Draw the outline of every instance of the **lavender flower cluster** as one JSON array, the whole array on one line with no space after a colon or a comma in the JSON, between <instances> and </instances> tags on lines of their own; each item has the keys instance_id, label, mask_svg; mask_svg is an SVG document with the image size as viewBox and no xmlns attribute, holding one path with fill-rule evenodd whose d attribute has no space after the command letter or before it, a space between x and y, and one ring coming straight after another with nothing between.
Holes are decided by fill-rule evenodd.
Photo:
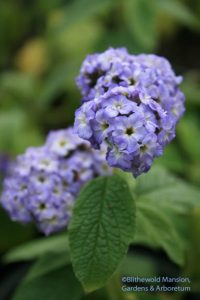
<instances>
[{"instance_id":1,"label":"lavender flower cluster","mask_svg":"<svg viewBox=\"0 0 200 300\"><path fill-rule=\"evenodd\" d=\"M184 94L180 91L178 87L182 80L180 76L177 77L172 69L170 64L165 58L150 54L130 55L124 48L116 49L111 48L100 54L89 55L83 62L77 82L83 97L81 106L76 112L74 128L77 134L82 138L89 141L95 149L99 149L103 143L107 143L107 152L106 157L107 161L110 166L118 167L126 171L132 172L135 177L149 170L155 157L162 155L164 147L175 137L175 128L178 121L184 112Z\"/></svg>"},{"instance_id":2,"label":"lavender flower cluster","mask_svg":"<svg viewBox=\"0 0 200 300\"><path fill-rule=\"evenodd\" d=\"M4 186L0 201L2 205L9 214L12 220L26 223L34 221L39 229L47 235L61 230L66 227L69 221L75 198L83 184L97 175L107 175L111 174L111 170L106 164L104 150L98 151L93 150L88 142L81 140L78 136L74 134L73 129L70 128L65 130L52 131L48 136L45 145L41 147L30 148L22 155L18 156L16 161L13 166L9 176L4 181Z\"/></svg>"},{"instance_id":3,"label":"lavender flower cluster","mask_svg":"<svg viewBox=\"0 0 200 300\"><path fill-rule=\"evenodd\" d=\"M0 179L5 177L8 171L9 171L10 161L9 155L2 153L0 153Z\"/></svg>"}]
</instances>

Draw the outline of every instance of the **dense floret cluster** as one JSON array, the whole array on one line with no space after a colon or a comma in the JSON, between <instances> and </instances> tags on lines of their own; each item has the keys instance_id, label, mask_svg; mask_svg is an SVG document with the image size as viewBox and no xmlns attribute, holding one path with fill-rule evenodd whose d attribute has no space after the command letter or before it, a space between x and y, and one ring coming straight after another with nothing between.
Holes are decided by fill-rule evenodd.
<instances>
[{"instance_id":1,"label":"dense floret cluster","mask_svg":"<svg viewBox=\"0 0 200 300\"><path fill-rule=\"evenodd\" d=\"M180 91L178 87L182 80L180 76L177 77L172 69L170 64L165 58L150 54L131 55L124 49L113 49L111 48L101 54L89 55L84 61L77 79L77 83L82 93L83 98L81 107L76 111L75 122L75 130L81 138L89 141L95 149L99 149L103 143L107 143L107 150L106 157L107 161L110 166L118 167L126 171L132 172L135 177L149 170L155 157L162 155L164 147L175 137L175 128L178 121L184 112L184 94Z\"/></svg>"},{"instance_id":2,"label":"dense floret cluster","mask_svg":"<svg viewBox=\"0 0 200 300\"><path fill-rule=\"evenodd\" d=\"M18 156L16 161L13 165L10 175L4 181L4 189L0 200L2 205L9 214L12 220L19 221L23 223L34 221L39 229L47 235L61 230L67 226L75 199L81 187L89 180L98 175L107 175L111 174L111 170L106 164L104 150L98 151L93 150L88 142L81 140L78 136L74 134L73 129L70 128L65 130L52 131L48 136L45 145L41 147L30 148L22 155Z\"/></svg>"}]
</instances>

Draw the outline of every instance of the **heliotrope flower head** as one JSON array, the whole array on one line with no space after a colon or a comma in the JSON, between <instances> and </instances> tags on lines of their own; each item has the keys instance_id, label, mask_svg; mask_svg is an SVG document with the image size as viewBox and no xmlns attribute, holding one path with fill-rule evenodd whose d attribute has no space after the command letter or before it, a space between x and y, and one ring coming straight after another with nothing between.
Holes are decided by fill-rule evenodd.
<instances>
[{"instance_id":1,"label":"heliotrope flower head","mask_svg":"<svg viewBox=\"0 0 200 300\"><path fill-rule=\"evenodd\" d=\"M149 170L155 157L162 155L164 147L175 137L175 128L178 121L184 112L184 96L178 86L183 78L177 77L172 69L170 64L165 58L149 54L131 55L124 49L109 49L103 53L91 55L83 62L79 76L77 80L83 96L83 102L80 108L76 111L75 120L75 130L81 138L89 141L95 149L99 149L102 144L106 145L106 157L107 161L110 166L118 167L126 171L132 172L135 177Z\"/></svg>"},{"instance_id":2,"label":"heliotrope flower head","mask_svg":"<svg viewBox=\"0 0 200 300\"><path fill-rule=\"evenodd\" d=\"M28 148L24 154L17 157L16 161L13 165L10 174L4 181L4 185L3 192L1 196L1 203L11 217L12 220L19 221L23 223L34 221L39 229L47 235L60 230L64 229L67 225L71 216L73 204L80 189L87 181L99 175L106 175L111 174L111 170L105 162L105 156L103 147L100 152L92 150L89 143L81 139L74 133L72 128L62 130L52 131L48 136L44 146Z\"/></svg>"}]
</instances>

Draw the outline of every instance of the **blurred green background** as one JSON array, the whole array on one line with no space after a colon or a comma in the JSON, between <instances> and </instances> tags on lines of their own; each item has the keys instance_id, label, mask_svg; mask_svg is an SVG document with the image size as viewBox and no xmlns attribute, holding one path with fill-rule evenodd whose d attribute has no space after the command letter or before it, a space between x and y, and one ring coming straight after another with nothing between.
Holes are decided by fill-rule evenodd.
<instances>
[{"instance_id":1,"label":"blurred green background","mask_svg":"<svg viewBox=\"0 0 200 300\"><path fill-rule=\"evenodd\" d=\"M177 74L184 75L182 89L186 95L186 113L177 128L177 138L166 148L164 156L156 160L156 164L161 165L193 185L200 186L200 59L200 0L194 0L47 0L0 0L0 150L0 173L2 178L8 160L25 150L28 145L38 146L42 143L47 132L53 129L66 127L73 123L74 111L79 105L81 97L75 83L75 78L78 74L81 63L87 54L103 51L110 46L115 47L127 47L130 53L154 53L165 56L170 60ZM26 227L10 222L4 212L0 210L0 254L4 252L17 244L30 239L38 235L32 226Z\"/></svg>"}]
</instances>

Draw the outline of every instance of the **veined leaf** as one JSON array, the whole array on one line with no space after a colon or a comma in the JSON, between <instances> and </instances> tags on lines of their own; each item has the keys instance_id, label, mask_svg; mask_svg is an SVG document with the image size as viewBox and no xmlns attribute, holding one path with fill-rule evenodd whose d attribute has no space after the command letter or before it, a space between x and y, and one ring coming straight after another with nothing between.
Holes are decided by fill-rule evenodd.
<instances>
[{"instance_id":1,"label":"veined leaf","mask_svg":"<svg viewBox=\"0 0 200 300\"><path fill-rule=\"evenodd\" d=\"M126 182L121 178L116 175L111 177L101 177L93 180L87 184L80 194L76 202L73 216L69 231L69 237L71 253L71 258L75 273L87 291L92 291L103 286L112 275L127 252L129 244L133 238L135 223L135 211L134 202Z\"/></svg>"}]
</instances>

